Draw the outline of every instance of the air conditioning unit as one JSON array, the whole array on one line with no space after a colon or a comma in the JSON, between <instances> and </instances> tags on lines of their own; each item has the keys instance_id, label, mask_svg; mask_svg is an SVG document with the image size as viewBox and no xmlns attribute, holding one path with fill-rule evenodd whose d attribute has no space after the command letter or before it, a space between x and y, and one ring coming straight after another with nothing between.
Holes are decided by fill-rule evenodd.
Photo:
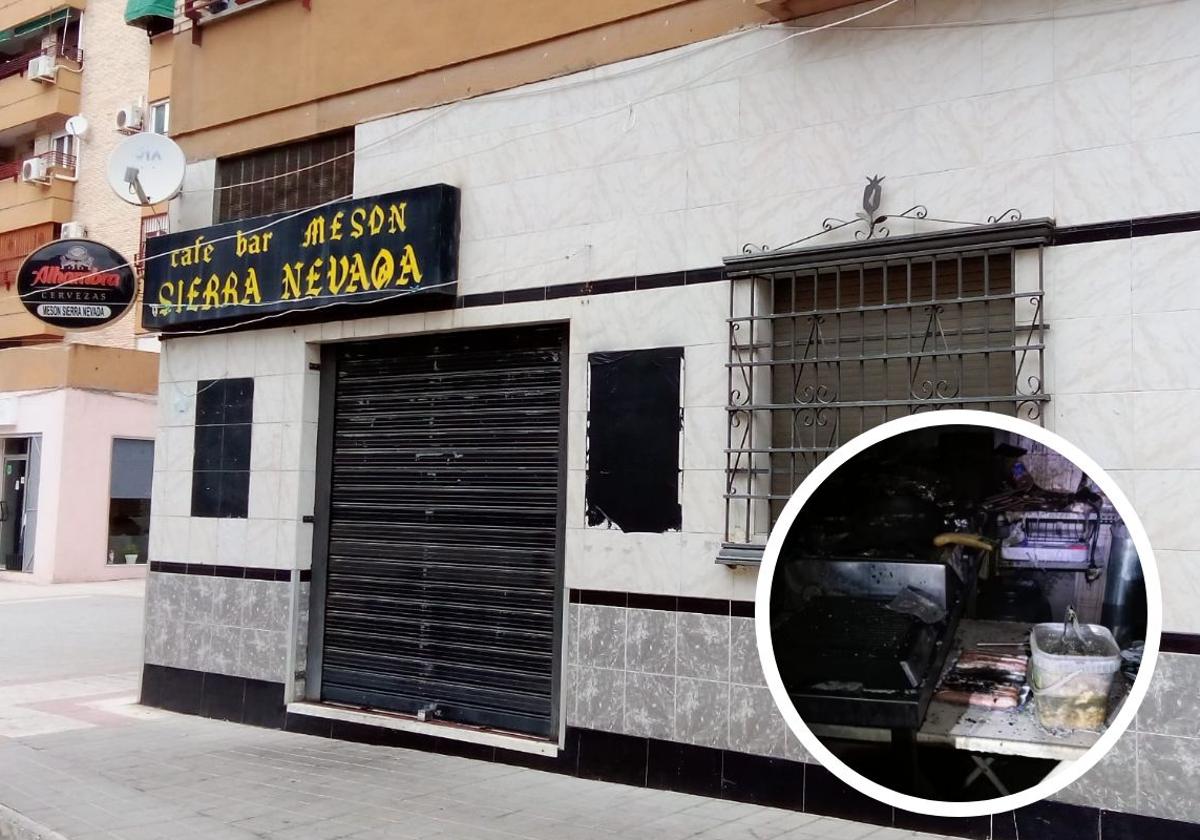
<instances>
[{"instance_id":1,"label":"air conditioning unit","mask_svg":"<svg viewBox=\"0 0 1200 840\"><path fill-rule=\"evenodd\" d=\"M27 79L43 82L55 82L58 66L53 56L47 55L39 55L32 58L27 65Z\"/></svg>"},{"instance_id":2,"label":"air conditioning unit","mask_svg":"<svg viewBox=\"0 0 1200 840\"><path fill-rule=\"evenodd\" d=\"M62 224L60 238L66 239L83 238L87 237L87 228L84 223L76 221L69 221Z\"/></svg>"},{"instance_id":3,"label":"air conditioning unit","mask_svg":"<svg viewBox=\"0 0 1200 840\"><path fill-rule=\"evenodd\" d=\"M21 171L21 181L29 183L49 183L49 177L47 161L43 158L39 157L33 157L23 161Z\"/></svg>"},{"instance_id":4,"label":"air conditioning unit","mask_svg":"<svg viewBox=\"0 0 1200 840\"><path fill-rule=\"evenodd\" d=\"M116 127L118 131L127 134L133 134L139 132L143 129L144 119L144 113L142 108L137 105L127 105L117 111L116 118Z\"/></svg>"}]
</instances>

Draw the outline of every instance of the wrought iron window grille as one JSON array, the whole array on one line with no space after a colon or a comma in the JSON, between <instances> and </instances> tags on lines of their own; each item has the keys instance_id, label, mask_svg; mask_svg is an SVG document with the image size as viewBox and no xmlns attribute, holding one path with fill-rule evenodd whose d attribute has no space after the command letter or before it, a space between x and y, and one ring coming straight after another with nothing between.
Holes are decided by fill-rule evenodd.
<instances>
[{"instance_id":1,"label":"wrought iron window grille","mask_svg":"<svg viewBox=\"0 0 1200 840\"><path fill-rule=\"evenodd\" d=\"M757 565L773 523L800 482L827 454L866 429L907 414L944 408L977 408L1041 422L1047 395L1044 375L1043 248L1050 240L1054 224L1048 219L1024 220L1015 208L977 223L933 218L921 204L899 213L880 213L883 177L869 177L861 210L850 219L826 218L821 230L775 249L751 245L724 261L730 283L725 515L725 536L716 562L732 565ZM854 226L854 240L814 247L813 240ZM910 220L926 231L892 238L889 222Z\"/></svg>"}]
</instances>

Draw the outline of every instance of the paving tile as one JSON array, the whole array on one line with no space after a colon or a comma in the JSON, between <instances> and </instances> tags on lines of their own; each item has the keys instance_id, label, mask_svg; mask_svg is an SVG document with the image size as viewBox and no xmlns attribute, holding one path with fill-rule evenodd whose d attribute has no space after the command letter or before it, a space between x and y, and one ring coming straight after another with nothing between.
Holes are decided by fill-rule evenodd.
<instances>
[{"instance_id":1,"label":"paving tile","mask_svg":"<svg viewBox=\"0 0 1200 840\"><path fill-rule=\"evenodd\" d=\"M383 840L449 840L613 840L618 837L663 840L761 840L825 837L855 840L878 827L682 793L625 786L450 756L332 740L171 714L157 720L138 722L118 732L99 728L0 742L0 800L37 815L38 821L75 840L252 840Z\"/></svg>"}]
</instances>

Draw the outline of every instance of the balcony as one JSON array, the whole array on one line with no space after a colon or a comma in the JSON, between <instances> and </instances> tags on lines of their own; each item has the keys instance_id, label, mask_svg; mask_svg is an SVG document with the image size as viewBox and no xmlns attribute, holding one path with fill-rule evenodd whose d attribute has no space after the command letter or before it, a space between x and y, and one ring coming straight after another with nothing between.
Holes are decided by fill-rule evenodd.
<instances>
[{"instance_id":1,"label":"balcony","mask_svg":"<svg viewBox=\"0 0 1200 840\"><path fill-rule=\"evenodd\" d=\"M48 177L46 183L27 183L20 179L22 161L0 164L0 232L14 230L49 223L62 223L72 219L74 193L75 157L57 152L47 152L37 156L47 162Z\"/></svg>"},{"instance_id":2,"label":"balcony","mask_svg":"<svg viewBox=\"0 0 1200 840\"><path fill-rule=\"evenodd\" d=\"M13 57L0 63L0 131L32 131L49 123L59 123L80 111L80 101L82 56L78 50L61 51L51 46ZM52 55L59 66L54 81L36 81L26 76L29 62L41 55Z\"/></svg>"}]
</instances>

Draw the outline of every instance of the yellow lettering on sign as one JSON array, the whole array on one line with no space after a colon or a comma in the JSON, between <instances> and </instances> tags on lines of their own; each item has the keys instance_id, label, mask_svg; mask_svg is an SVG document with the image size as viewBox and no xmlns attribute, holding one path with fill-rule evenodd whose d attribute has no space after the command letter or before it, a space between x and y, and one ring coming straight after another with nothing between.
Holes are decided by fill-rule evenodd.
<instances>
[{"instance_id":1,"label":"yellow lettering on sign","mask_svg":"<svg viewBox=\"0 0 1200 840\"><path fill-rule=\"evenodd\" d=\"M304 266L303 262L298 261L291 264L285 264L283 268L284 274L282 281L283 288L281 298L283 300L295 299L301 297L300 287Z\"/></svg>"},{"instance_id":2,"label":"yellow lettering on sign","mask_svg":"<svg viewBox=\"0 0 1200 840\"><path fill-rule=\"evenodd\" d=\"M236 272L231 271L226 278L222 294L222 298L221 305L235 305L239 303L238 284L238 276Z\"/></svg>"},{"instance_id":3,"label":"yellow lettering on sign","mask_svg":"<svg viewBox=\"0 0 1200 840\"><path fill-rule=\"evenodd\" d=\"M350 265L350 279L347 289L347 293L353 292L356 287L365 292L368 288L367 274L365 264L361 253L356 253L352 255Z\"/></svg>"},{"instance_id":4,"label":"yellow lettering on sign","mask_svg":"<svg viewBox=\"0 0 1200 840\"><path fill-rule=\"evenodd\" d=\"M378 235L383 229L385 221L385 214L382 208L376 205L371 208L369 215L368 225L371 235Z\"/></svg>"},{"instance_id":5,"label":"yellow lettering on sign","mask_svg":"<svg viewBox=\"0 0 1200 840\"><path fill-rule=\"evenodd\" d=\"M165 316L171 314L172 310L170 298L170 294L172 286L171 282L164 282L160 287L158 291L158 299L159 303L158 312L159 316ZM171 257L174 258L174 252Z\"/></svg>"},{"instance_id":6,"label":"yellow lettering on sign","mask_svg":"<svg viewBox=\"0 0 1200 840\"><path fill-rule=\"evenodd\" d=\"M371 282L375 290L381 290L390 283L394 275L395 267L394 259L390 251L385 248L379 251L374 260L371 267Z\"/></svg>"},{"instance_id":7,"label":"yellow lettering on sign","mask_svg":"<svg viewBox=\"0 0 1200 840\"><path fill-rule=\"evenodd\" d=\"M411 244L406 244L401 255L400 266L400 275L397 281L398 285L407 285L411 281L414 285L420 283L422 279L422 273L419 266L415 252Z\"/></svg>"},{"instance_id":8,"label":"yellow lettering on sign","mask_svg":"<svg viewBox=\"0 0 1200 840\"><path fill-rule=\"evenodd\" d=\"M208 309L219 305L220 301L220 293L221 281L217 274L212 274L206 282L203 294L203 302L202 309Z\"/></svg>"},{"instance_id":9,"label":"yellow lettering on sign","mask_svg":"<svg viewBox=\"0 0 1200 840\"><path fill-rule=\"evenodd\" d=\"M403 202L399 204L394 204L390 206L389 217L389 233L406 232L406 211L407 203Z\"/></svg>"},{"instance_id":10,"label":"yellow lettering on sign","mask_svg":"<svg viewBox=\"0 0 1200 840\"><path fill-rule=\"evenodd\" d=\"M325 218L319 215L312 218L307 227L305 237L303 243L303 247L311 247L311 246L324 243L326 236Z\"/></svg>"},{"instance_id":11,"label":"yellow lettering on sign","mask_svg":"<svg viewBox=\"0 0 1200 840\"><path fill-rule=\"evenodd\" d=\"M187 302L189 310L195 309L194 302L200 295L200 286L201 278L198 276L193 278L189 284L187 295Z\"/></svg>"},{"instance_id":12,"label":"yellow lettering on sign","mask_svg":"<svg viewBox=\"0 0 1200 840\"><path fill-rule=\"evenodd\" d=\"M261 303L261 296L256 271L252 266L247 271L244 287L243 303Z\"/></svg>"},{"instance_id":13,"label":"yellow lettering on sign","mask_svg":"<svg viewBox=\"0 0 1200 840\"><path fill-rule=\"evenodd\" d=\"M328 262L327 279L326 283L330 293L335 295L340 293L346 281L348 273L348 259L344 256L339 257L331 257Z\"/></svg>"},{"instance_id":14,"label":"yellow lettering on sign","mask_svg":"<svg viewBox=\"0 0 1200 840\"><path fill-rule=\"evenodd\" d=\"M255 255L267 252L274 232L267 232L260 234L243 235L239 229L235 234L235 251L237 256L243 256L248 254Z\"/></svg>"},{"instance_id":15,"label":"yellow lettering on sign","mask_svg":"<svg viewBox=\"0 0 1200 840\"><path fill-rule=\"evenodd\" d=\"M364 230L364 224L367 214L366 209L360 207L353 210L350 215L351 229L351 238L357 239L362 237Z\"/></svg>"},{"instance_id":16,"label":"yellow lettering on sign","mask_svg":"<svg viewBox=\"0 0 1200 840\"><path fill-rule=\"evenodd\" d=\"M309 267L306 278L307 284L305 294L310 297L318 297L321 293L321 288L318 281L321 279L320 268L323 262L322 258L317 258Z\"/></svg>"},{"instance_id":17,"label":"yellow lettering on sign","mask_svg":"<svg viewBox=\"0 0 1200 840\"><path fill-rule=\"evenodd\" d=\"M329 237L333 241L340 241L342 238L342 220L345 215L345 211L338 211L334 216L331 223Z\"/></svg>"}]
</instances>

